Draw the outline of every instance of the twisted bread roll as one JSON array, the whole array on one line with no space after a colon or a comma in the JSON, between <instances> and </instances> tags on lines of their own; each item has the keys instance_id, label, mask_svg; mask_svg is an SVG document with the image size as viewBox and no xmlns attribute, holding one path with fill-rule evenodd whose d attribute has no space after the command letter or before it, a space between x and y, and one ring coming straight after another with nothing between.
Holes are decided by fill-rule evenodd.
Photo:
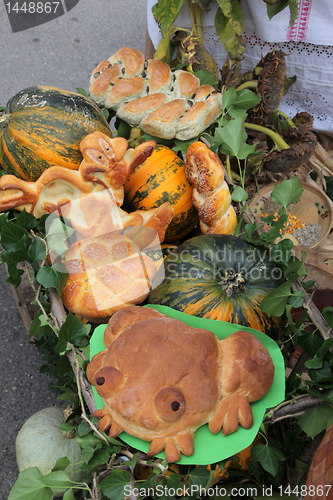
<instances>
[{"instance_id":1,"label":"twisted bread roll","mask_svg":"<svg viewBox=\"0 0 333 500\"><path fill-rule=\"evenodd\" d=\"M200 85L199 79L193 74L183 70L172 71L165 62L158 60L144 60L144 56L138 50L124 47L107 60L100 63L93 72L90 79L90 96L99 106L103 106L116 112L117 116L133 126L138 126L145 132L159 138L189 140L197 136L213 123L222 111L222 95L209 85Z\"/></svg>"},{"instance_id":2,"label":"twisted bread roll","mask_svg":"<svg viewBox=\"0 0 333 500\"><path fill-rule=\"evenodd\" d=\"M74 244L68 249L64 263L69 274L67 282L62 295L63 304L70 311L94 322L107 322L111 315L123 308L143 302L148 296L153 278L157 270L153 260L141 252L138 246L126 236L118 233L111 233L99 238L87 238Z\"/></svg>"},{"instance_id":3,"label":"twisted bread roll","mask_svg":"<svg viewBox=\"0 0 333 500\"><path fill-rule=\"evenodd\" d=\"M224 169L222 164L218 157L206 146L202 142L198 141L191 144L187 151L185 162L185 170L187 178L193 189L192 194L192 201L198 212L201 230L205 234L232 234L237 224L237 217L234 209L231 203L231 197L228 185L224 179Z\"/></svg>"},{"instance_id":4,"label":"twisted bread roll","mask_svg":"<svg viewBox=\"0 0 333 500\"><path fill-rule=\"evenodd\" d=\"M110 138L101 132L97 131L86 136L80 143L80 148L83 158L78 170L71 170L64 167L54 166L47 168L35 182L22 180L13 175L2 176L0 180L0 211L5 211L14 208L21 211L24 209L38 218L45 214L49 214L64 206L89 195L96 194L107 189L115 205L119 206L123 205L124 191L124 183L138 165L144 162L152 153L156 145L156 141L149 141L141 144L134 149L129 147L126 139L120 137Z\"/></svg>"}]
</instances>

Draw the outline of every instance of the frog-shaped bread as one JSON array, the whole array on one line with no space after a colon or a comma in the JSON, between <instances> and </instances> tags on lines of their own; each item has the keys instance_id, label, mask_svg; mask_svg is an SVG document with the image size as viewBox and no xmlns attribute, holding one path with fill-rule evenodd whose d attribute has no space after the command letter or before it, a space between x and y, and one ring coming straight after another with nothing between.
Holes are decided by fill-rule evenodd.
<instances>
[{"instance_id":1,"label":"frog-shaped bread","mask_svg":"<svg viewBox=\"0 0 333 500\"><path fill-rule=\"evenodd\" d=\"M94 413L99 418L98 429L105 431L110 427L109 435L116 438L122 431L151 443L147 456L154 456L164 450L167 462L177 462L183 454L189 456L194 453L194 433L196 429L207 423L211 432L217 434L223 427L223 434L227 435L236 431L240 425L247 429L254 423L250 403L261 399L270 389L274 376L274 366L270 354L261 342L249 332L238 331L220 341L213 333L205 329L189 327L183 322L164 315L153 309L139 306L124 308L112 316L105 330L104 339L106 350L95 355L87 367L87 377L104 401L104 408Z\"/></svg>"}]
</instances>

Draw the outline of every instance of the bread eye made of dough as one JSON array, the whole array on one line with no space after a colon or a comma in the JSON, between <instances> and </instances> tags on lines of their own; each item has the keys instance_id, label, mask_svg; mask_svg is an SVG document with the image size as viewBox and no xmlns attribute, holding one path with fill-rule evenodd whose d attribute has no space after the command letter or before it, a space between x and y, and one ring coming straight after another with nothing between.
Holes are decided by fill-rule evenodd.
<instances>
[{"instance_id":1,"label":"bread eye made of dough","mask_svg":"<svg viewBox=\"0 0 333 500\"><path fill-rule=\"evenodd\" d=\"M158 415L164 422L171 423L176 421L181 418L184 414L186 409L186 405L185 398L183 394L180 389L174 387L168 386L170 387L165 387L158 392L155 397L154 400L156 411Z\"/></svg>"},{"instance_id":2,"label":"bread eye made of dough","mask_svg":"<svg viewBox=\"0 0 333 500\"><path fill-rule=\"evenodd\" d=\"M122 373L117 369L113 367L105 367L96 372L94 379L94 385L99 395L103 398L108 399L120 388L124 381L124 377Z\"/></svg>"}]
</instances>

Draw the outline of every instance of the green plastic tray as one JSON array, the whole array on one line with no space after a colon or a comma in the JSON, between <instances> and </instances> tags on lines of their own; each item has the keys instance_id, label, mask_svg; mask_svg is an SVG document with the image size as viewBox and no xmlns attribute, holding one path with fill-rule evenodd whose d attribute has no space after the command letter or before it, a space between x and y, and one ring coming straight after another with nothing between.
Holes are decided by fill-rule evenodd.
<instances>
[{"instance_id":1,"label":"green plastic tray","mask_svg":"<svg viewBox=\"0 0 333 500\"><path fill-rule=\"evenodd\" d=\"M240 426L236 432L224 437L221 430L216 436L210 432L207 424L196 430L194 438L194 454L188 457L182 455L179 464L189 464L206 465L223 460L243 450L253 442L257 434L267 409L274 407L283 401L285 397L285 369L283 356L277 344L270 338L258 330L231 323L195 317L175 310L166 306L154 305L147 306L171 317L182 321L192 327L207 329L214 333L219 339L223 339L229 335L241 329L249 332L256 336L270 352L275 368L274 380L270 391L260 400L251 404L253 415L253 426L249 429L245 429ZM100 325L95 330L90 341L90 358L105 349L103 337L106 325ZM149 443L122 432L119 438L132 447L143 452L148 453ZM96 403L98 409L103 409L104 403L93 386L93 391ZM157 456L165 459L164 451Z\"/></svg>"}]
</instances>

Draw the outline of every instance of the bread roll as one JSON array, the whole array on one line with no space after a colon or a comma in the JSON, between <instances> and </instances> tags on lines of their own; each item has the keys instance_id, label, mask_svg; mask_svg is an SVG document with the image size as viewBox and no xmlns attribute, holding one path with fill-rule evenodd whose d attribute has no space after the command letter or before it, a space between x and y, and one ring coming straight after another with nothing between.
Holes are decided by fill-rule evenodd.
<instances>
[{"instance_id":1,"label":"bread roll","mask_svg":"<svg viewBox=\"0 0 333 500\"><path fill-rule=\"evenodd\" d=\"M153 260L145 254L141 254L139 247L127 237L121 234L113 233L99 238L87 238L71 246L66 254L65 265L69 276L62 295L62 300L65 307L74 314L77 314L93 322L100 323L107 322L111 315L121 309L130 305L142 303L147 297L150 291L151 282L157 270Z\"/></svg>"},{"instance_id":2,"label":"bread roll","mask_svg":"<svg viewBox=\"0 0 333 500\"><path fill-rule=\"evenodd\" d=\"M224 168L218 156L211 151L206 145L199 141L191 144L188 149L185 160L185 170L188 180L192 187L192 201L198 212L202 234L232 234L237 224L237 217L234 209L231 203L231 197L228 185L224 178Z\"/></svg>"},{"instance_id":3,"label":"bread roll","mask_svg":"<svg viewBox=\"0 0 333 500\"><path fill-rule=\"evenodd\" d=\"M87 376L105 403L104 408L94 414L101 419L97 426L105 431L110 427L109 435L115 437L123 431L151 443L147 456L153 456L164 450L167 462L180 461L181 454L192 455L194 451L194 432L207 422L212 433L217 434L222 428L224 436L237 431L239 424L248 430L254 424L250 403L259 400L269 391L274 379L274 364L268 351L260 341L249 332L238 331L221 340L207 329L191 327L179 320L171 318L153 309L137 306L123 309L115 314L109 321L104 336L106 350L93 357L87 368Z\"/></svg>"},{"instance_id":4,"label":"bread roll","mask_svg":"<svg viewBox=\"0 0 333 500\"><path fill-rule=\"evenodd\" d=\"M193 74L187 71L179 70L172 71L168 65L163 61L151 59L144 61L143 56L135 49L124 47L108 60L101 62L93 72L91 78L90 95L98 104L116 112L117 116L131 125L140 127L144 132L163 139L171 139L190 140L199 135L212 124L222 111L222 95L209 85L200 85L199 79Z\"/></svg>"}]
</instances>

